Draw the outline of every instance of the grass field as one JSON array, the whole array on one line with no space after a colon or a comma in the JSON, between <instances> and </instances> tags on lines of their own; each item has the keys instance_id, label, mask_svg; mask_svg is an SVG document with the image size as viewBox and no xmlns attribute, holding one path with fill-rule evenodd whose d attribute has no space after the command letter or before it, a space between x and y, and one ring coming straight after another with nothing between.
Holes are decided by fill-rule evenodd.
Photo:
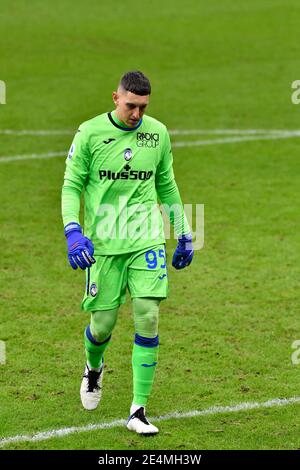
<instances>
[{"instance_id":1,"label":"grass field","mask_svg":"<svg viewBox=\"0 0 300 470\"><path fill-rule=\"evenodd\" d=\"M170 262L175 242L167 242L170 296L161 306L160 327L160 356L155 385L148 409L149 416L159 416L251 402L263 403L267 400L300 397L300 365L292 365L292 342L300 338L299 297L300 261L300 175L299 138L289 135L265 133L262 140L254 133L251 140L231 141L232 134L211 134L211 130L281 129L288 131L299 128L300 107L291 103L291 83L299 78L300 62L298 47L300 5L297 0L208 1L153 0L145 7L138 1L106 3L93 0L89 2L1 0L0 80L7 82L7 104L0 106L1 238L1 308L0 339L6 343L7 363L0 366L0 439L75 426L106 423L127 417L131 399L131 351L133 335L130 300L122 307L111 345L107 352L102 403L98 410L89 413L81 408L79 389L84 359L82 335L89 317L79 309L84 287L84 274L68 268L60 209L60 195L65 163L62 157L9 160L4 157L67 152L78 123L112 108L111 93L121 75L129 69L141 69L151 79L153 92L148 113L165 123L170 130L207 130L200 134L173 135L176 178L184 203L205 204L205 246L195 257L191 266L182 272L175 272ZM0 445L7 449L300 449L299 403L159 421L160 434L149 440L130 433L122 426L74 433L41 441L17 441ZM52 135L18 134L17 130L56 131Z\"/></svg>"}]
</instances>

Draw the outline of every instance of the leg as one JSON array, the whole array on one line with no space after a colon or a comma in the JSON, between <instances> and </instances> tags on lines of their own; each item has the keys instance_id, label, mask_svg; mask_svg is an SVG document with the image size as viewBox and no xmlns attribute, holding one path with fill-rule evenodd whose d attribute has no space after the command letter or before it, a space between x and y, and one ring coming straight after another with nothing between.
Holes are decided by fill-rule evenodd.
<instances>
[{"instance_id":1,"label":"leg","mask_svg":"<svg viewBox=\"0 0 300 470\"><path fill-rule=\"evenodd\" d=\"M149 423L145 417L145 408L152 389L158 357L158 319L160 298L133 298L133 309L135 328L135 342L133 348L132 358L133 376L133 390L134 394L130 414L131 418L128 423L128 429L135 431L142 434L154 434L158 432L157 428Z\"/></svg>"},{"instance_id":2,"label":"leg","mask_svg":"<svg viewBox=\"0 0 300 470\"><path fill-rule=\"evenodd\" d=\"M87 272L85 294L82 303L83 310L88 311L91 315L90 323L86 329L84 335L84 341L87 360L81 385L80 392L81 400L84 408L90 410L95 409L98 405L100 400L104 366L103 365L103 355L110 341L112 331L116 323L118 310L120 304L124 303L125 297L127 280L126 275L126 257L122 256L96 256L96 262Z\"/></svg>"},{"instance_id":3,"label":"leg","mask_svg":"<svg viewBox=\"0 0 300 470\"><path fill-rule=\"evenodd\" d=\"M84 340L87 362L90 369L99 369L102 364L103 354L110 341L112 332L117 320L118 309L96 311L91 313L91 318L90 325L85 329Z\"/></svg>"},{"instance_id":4,"label":"leg","mask_svg":"<svg viewBox=\"0 0 300 470\"><path fill-rule=\"evenodd\" d=\"M109 343L111 338L111 334L117 319L118 308L115 309L91 312L91 324L85 329L84 340L87 362L80 390L81 400L85 409L92 410L97 407L101 398L101 391L103 376L103 354Z\"/></svg>"},{"instance_id":5,"label":"leg","mask_svg":"<svg viewBox=\"0 0 300 470\"><path fill-rule=\"evenodd\" d=\"M158 323L159 305L161 300L166 298L168 293L168 281L166 265L165 249L165 245L158 245L147 250L133 254L129 264L128 275L128 286L133 302L133 310L135 326L135 340L133 348L132 360L133 372L133 401L130 412L127 428L140 434L156 434L159 429L149 423L145 415L145 407L151 392L153 382L157 363L158 353Z\"/></svg>"},{"instance_id":6,"label":"leg","mask_svg":"<svg viewBox=\"0 0 300 470\"><path fill-rule=\"evenodd\" d=\"M151 392L158 356L158 327L159 299L153 298L133 298L133 309L135 328L135 340L133 348L132 360L133 370L133 389L134 395L133 400L133 404L145 407Z\"/></svg>"}]
</instances>

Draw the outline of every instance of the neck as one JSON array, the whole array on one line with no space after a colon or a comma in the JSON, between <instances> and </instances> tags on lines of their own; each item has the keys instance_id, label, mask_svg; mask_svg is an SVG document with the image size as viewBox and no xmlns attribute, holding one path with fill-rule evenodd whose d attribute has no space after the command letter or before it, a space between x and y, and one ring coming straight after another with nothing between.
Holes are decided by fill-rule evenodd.
<instances>
[{"instance_id":1,"label":"neck","mask_svg":"<svg viewBox=\"0 0 300 470\"><path fill-rule=\"evenodd\" d=\"M121 125L125 127L129 127L121 118L121 116L119 114L117 109L116 108L113 112L114 115L118 120L121 124Z\"/></svg>"}]
</instances>

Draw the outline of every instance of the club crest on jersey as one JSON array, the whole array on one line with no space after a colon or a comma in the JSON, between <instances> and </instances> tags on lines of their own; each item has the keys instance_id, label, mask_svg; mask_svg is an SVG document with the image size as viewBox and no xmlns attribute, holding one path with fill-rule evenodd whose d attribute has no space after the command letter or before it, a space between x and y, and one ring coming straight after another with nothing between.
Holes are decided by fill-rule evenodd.
<instances>
[{"instance_id":1,"label":"club crest on jersey","mask_svg":"<svg viewBox=\"0 0 300 470\"><path fill-rule=\"evenodd\" d=\"M96 283L92 283L90 287L90 293L92 297L95 297L97 295L98 291Z\"/></svg>"},{"instance_id":2,"label":"club crest on jersey","mask_svg":"<svg viewBox=\"0 0 300 470\"><path fill-rule=\"evenodd\" d=\"M124 159L127 161L131 160L132 156L132 152L131 148L126 148L124 151Z\"/></svg>"},{"instance_id":3,"label":"club crest on jersey","mask_svg":"<svg viewBox=\"0 0 300 470\"><path fill-rule=\"evenodd\" d=\"M68 154L68 158L71 159L75 151L75 145L73 142L72 144Z\"/></svg>"}]
</instances>

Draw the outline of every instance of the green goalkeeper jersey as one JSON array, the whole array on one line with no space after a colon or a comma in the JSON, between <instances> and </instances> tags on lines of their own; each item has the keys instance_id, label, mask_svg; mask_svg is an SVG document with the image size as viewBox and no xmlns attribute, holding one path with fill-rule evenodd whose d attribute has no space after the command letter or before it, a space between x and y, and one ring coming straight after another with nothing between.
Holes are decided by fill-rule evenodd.
<instances>
[{"instance_id":1,"label":"green goalkeeper jersey","mask_svg":"<svg viewBox=\"0 0 300 470\"><path fill-rule=\"evenodd\" d=\"M191 231L185 218L182 204L174 176L172 164L173 160L169 135L165 126L154 118L145 115L135 128L127 128L117 118L115 112L102 114L81 124L75 136L66 161L66 167L62 192L62 212L64 225L73 222L79 223L80 201L81 194L84 190L84 234L93 241L96 255L112 255L133 252L165 242L162 216L157 201L157 196L165 208L173 207L169 215L171 221L175 226L175 233L179 235Z\"/></svg>"}]
</instances>

